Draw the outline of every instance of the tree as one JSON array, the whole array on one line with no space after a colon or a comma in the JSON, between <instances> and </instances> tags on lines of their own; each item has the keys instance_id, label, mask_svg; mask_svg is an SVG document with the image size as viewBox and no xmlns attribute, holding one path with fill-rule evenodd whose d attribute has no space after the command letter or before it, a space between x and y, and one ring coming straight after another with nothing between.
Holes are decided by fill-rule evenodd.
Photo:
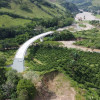
<instances>
[{"instance_id":1,"label":"tree","mask_svg":"<svg viewBox=\"0 0 100 100\"><path fill-rule=\"evenodd\" d=\"M6 73L7 81L8 82L15 83L13 84L17 85L19 80L20 80L21 76L18 74L16 70L11 70Z\"/></svg>"},{"instance_id":2,"label":"tree","mask_svg":"<svg viewBox=\"0 0 100 100\"><path fill-rule=\"evenodd\" d=\"M69 31L63 30L65 31L59 32L55 32L53 35L53 40L58 41L67 40L71 40L75 39L74 35Z\"/></svg>"},{"instance_id":3,"label":"tree","mask_svg":"<svg viewBox=\"0 0 100 100\"><path fill-rule=\"evenodd\" d=\"M11 99L12 98L12 94L13 96L15 92L14 92L16 88L14 84L15 83L13 83L9 81L10 82L6 82L6 83L2 85L3 95L3 99Z\"/></svg>"},{"instance_id":4,"label":"tree","mask_svg":"<svg viewBox=\"0 0 100 100\"><path fill-rule=\"evenodd\" d=\"M0 56L0 66L5 66L6 62L6 60L5 55L4 57L2 53Z\"/></svg>"},{"instance_id":5,"label":"tree","mask_svg":"<svg viewBox=\"0 0 100 100\"><path fill-rule=\"evenodd\" d=\"M7 80L6 78L6 82L2 85L3 95L4 100L5 99L9 99L16 98L17 97L16 90L18 82L20 79L19 74L18 76L17 71L13 70L8 71L6 74L5 73Z\"/></svg>"},{"instance_id":6,"label":"tree","mask_svg":"<svg viewBox=\"0 0 100 100\"><path fill-rule=\"evenodd\" d=\"M4 67L6 62L6 58L2 55L0 55L0 85L4 83L6 79L5 72L6 74L6 71Z\"/></svg>"},{"instance_id":7,"label":"tree","mask_svg":"<svg viewBox=\"0 0 100 100\"><path fill-rule=\"evenodd\" d=\"M33 84L32 84L30 80L22 79L18 82L18 85L17 85L17 93L20 96L20 92L21 90L26 90L28 92L28 96L29 98L33 98L35 96L36 90ZM22 92L23 92L23 91ZM25 91L24 92L25 92Z\"/></svg>"},{"instance_id":8,"label":"tree","mask_svg":"<svg viewBox=\"0 0 100 100\"><path fill-rule=\"evenodd\" d=\"M29 100L28 93L28 91L24 89L22 89L19 94L18 99L19 100Z\"/></svg>"},{"instance_id":9,"label":"tree","mask_svg":"<svg viewBox=\"0 0 100 100\"><path fill-rule=\"evenodd\" d=\"M0 100L2 100L2 91L0 89Z\"/></svg>"}]
</instances>

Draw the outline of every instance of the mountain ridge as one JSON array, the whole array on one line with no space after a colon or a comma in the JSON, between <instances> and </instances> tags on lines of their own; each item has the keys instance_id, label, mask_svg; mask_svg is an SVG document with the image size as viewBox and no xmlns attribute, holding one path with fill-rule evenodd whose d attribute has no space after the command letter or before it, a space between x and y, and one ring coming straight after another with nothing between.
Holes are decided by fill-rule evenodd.
<instances>
[{"instance_id":1,"label":"mountain ridge","mask_svg":"<svg viewBox=\"0 0 100 100\"><path fill-rule=\"evenodd\" d=\"M98 0L67 0L67 2L69 2L73 3L77 5L79 9L83 9L83 10L91 12L95 14L100 14L100 1Z\"/></svg>"}]
</instances>

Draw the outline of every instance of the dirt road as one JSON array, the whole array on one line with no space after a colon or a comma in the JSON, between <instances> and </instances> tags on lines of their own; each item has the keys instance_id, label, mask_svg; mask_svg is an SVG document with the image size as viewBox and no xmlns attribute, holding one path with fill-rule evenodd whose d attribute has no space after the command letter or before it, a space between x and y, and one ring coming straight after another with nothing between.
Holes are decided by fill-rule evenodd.
<instances>
[{"instance_id":1,"label":"dirt road","mask_svg":"<svg viewBox=\"0 0 100 100\"><path fill-rule=\"evenodd\" d=\"M84 51L89 52L95 52L100 53L100 49L93 49L81 46L74 45L74 43L77 41L58 41L62 43L63 43L63 47L72 48L73 48Z\"/></svg>"}]
</instances>

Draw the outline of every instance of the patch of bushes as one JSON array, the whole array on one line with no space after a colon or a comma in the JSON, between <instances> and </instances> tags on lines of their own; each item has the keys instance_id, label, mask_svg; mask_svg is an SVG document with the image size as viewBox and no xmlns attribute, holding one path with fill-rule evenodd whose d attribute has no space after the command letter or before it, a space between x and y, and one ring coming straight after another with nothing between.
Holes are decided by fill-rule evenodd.
<instances>
[{"instance_id":1,"label":"patch of bushes","mask_svg":"<svg viewBox=\"0 0 100 100\"><path fill-rule=\"evenodd\" d=\"M35 49L36 50L34 53L34 48L33 47L30 49L30 53L27 59L25 60L28 60L28 65L30 70L38 71L41 72L48 71L52 69L61 69L61 71L64 70L66 74L70 74L68 75L80 84L82 84L82 89L84 88L88 91L85 93L87 98L85 99L88 100L93 96L93 99L96 100L98 97L98 100L100 99L100 75L99 71L100 61L99 63L100 58L100 54L96 53L92 53L88 52L78 51L76 50L58 47L46 47L39 45L41 46L37 49ZM39 64L39 63L34 61L34 59L38 59L43 64ZM94 89L95 93L93 95L92 89ZM90 87L91 89L91 90L89 89ZM28 59L29 57L29 61ZM88 96L87 94L88 92Z\"/></svg>"},{"instance_id":2,"label":"patch of bushes","mask_svg":"<svg viewBox=\"0 0 100 100\"><path fill-rule=\"evenodd\" d=\"M1 99L0 100L12 99L13 100L29 100L33 98L34 98L35 94L36 94L36 90L33 83L29 80L23 79L22 75L21 74L16 72L15 70L11 70L7 71L4 69L5 71L6 72L2 74L1 72L0 75L3 74L1 75L6 77L7 78L2 77L0 78L2 82L2 79L5 81L1 83L0 90L0 97Z\"/></svg>"},{"instance_id":3,"label":"patch of bushes","mask_svg":"<svg viewBox=\"0 0 100 100\"><path fill-rule=\"evenodd\" d=\"M66 31L56 32L53 34L52 40L57 41L65 41L68 40L66 41L71 40L75 39L74 35L69 31L68 31L64 30Z\"/></svg>"},{"instance_id":4,"label":"patch of bushes","mask_svg":"<svg viewBox=\"0 0 100 100\"><path fill-rule=\"evenodd\" d=\"M20 10L23 10L27 12L32 13L32 10L26 5L28 4L22 4L20 8L22 9Z\"/></svg>"},{"instance_id":5,"label":"patch of bushes","mask_svg":"<svg viewBox=\"0 0 100 100\"><path fill-rule=\"evenodd\" d=\"M17 98L25 98L25 100L27 99L28 100L34 98L35 94L36 94L36 90L34 86L31 82L30 80L22 79L18 82L17 89L17 93L19 97ZM20 99L18 100L22 100L24 99ZM22 94L22 95L21 96L21 94ZM24 97L25 96L27 97Z\"/></svg>"},{"instance_id":6,"label":"patch of bushes","mask_svg":"<svg viewBox=\"0 0 100 100\"><path fill-rule=\"evenodd\" d=\"M9 2L11 0L0 0L0 8L3 7L10 7Z\"/></svg>"},{"instance_id":7,"label":"patch of bushes","mask_svg":"<svg viewBox=\"0 0 100 100\"><path fill-rule=\"evenodd\" d=\"M91 30L83 31L75 33L74 34L76 38L79 38L84 40L78 41L76 43L74 44L83 46L94 49L97 48L95 49L100 49L100 31L97 29L93 29Z\"/></svg>"},{"instance_id":8,"label":"patch of bushes","mask_svg":"<svg viewBox=\"0 0 100 100\"><path fill-rule=\"evenodd\" d=\"M100 27L100 21L98 20L92 20L94 21L90 21L90 25L91 24L95 26Z\"/></svg>"}]
</instances>

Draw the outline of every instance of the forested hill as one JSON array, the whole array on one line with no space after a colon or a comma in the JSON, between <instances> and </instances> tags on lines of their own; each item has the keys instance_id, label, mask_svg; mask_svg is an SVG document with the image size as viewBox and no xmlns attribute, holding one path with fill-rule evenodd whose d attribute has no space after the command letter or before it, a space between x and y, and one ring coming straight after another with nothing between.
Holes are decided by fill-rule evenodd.
<instances>
[{"instance_id":1,"label":"forested hill","mask_svg":"<svg viewBox=\"0 0 100 100\"><path fill-rule=\"evenodd\" d=\"M91 12L100 14L100 0L67 0L65 1L70 2L76 4L79 8L87 11L91 11Z\"/></svg>"},{"instance_id":2,"label":"forested hill","mask_svg":"<svg viewBox=\"0 0 100 100\"><path fill-rule=\"evenodd\" d=\"M68 2L65 0L47 0L50 1L55 4L58 5L59 5L65 8L66 9L67 9L71 12L75 14L79 12L78 8L74 3Z\"/></svg>"}]
</instances>

